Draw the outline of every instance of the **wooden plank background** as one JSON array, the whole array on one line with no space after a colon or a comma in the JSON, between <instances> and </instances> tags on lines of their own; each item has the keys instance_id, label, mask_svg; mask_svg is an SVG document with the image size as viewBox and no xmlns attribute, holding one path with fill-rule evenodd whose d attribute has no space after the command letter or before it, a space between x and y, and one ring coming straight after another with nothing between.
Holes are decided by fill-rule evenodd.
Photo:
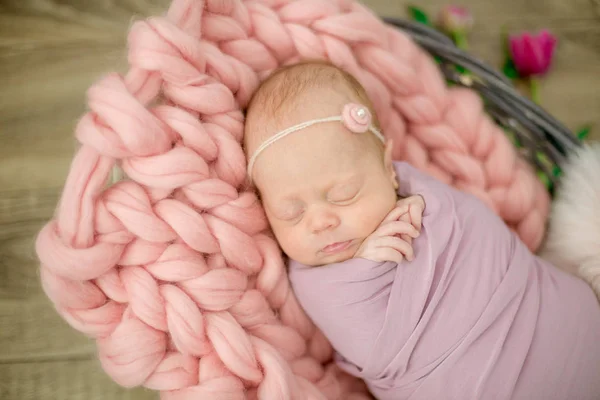
<instances>
[{"instance_id":1,"label":"wooden plank background","mask_svg":"<svg viewBox=\"0 0 600 400\"><path fill-rule=\"evenodd\" d=\"M57 316L41 290L33 246L34 238L41 225L51 217L75 148L73 133L74 124L85 108L85 89L103 73L112 70L123 71L125 67L125 37L132 18L163 13L168 0L54 0L1 0L0 5L0 400L143 399L158 398L155 393L142 389L125 390L113 383L102 371L95 357L94 344L70 328ZM507 0L503 1L466 0L462 2L476 15L476 23L471 41L471 52L498 67L501 60L500 33L503 25L512 30L535 30L546 26L557 34L560 42L553 70L542 85L543 105L573 130L582 123L593 122L600 128L600 6L599 0ZM367 0L364 2L383 16L405 16L406 2L391 0ZM432 14L446 2L442 0L420 0L419 5ZM597 130L592 137L600 138Z\"/></svg>"}]
</instances>

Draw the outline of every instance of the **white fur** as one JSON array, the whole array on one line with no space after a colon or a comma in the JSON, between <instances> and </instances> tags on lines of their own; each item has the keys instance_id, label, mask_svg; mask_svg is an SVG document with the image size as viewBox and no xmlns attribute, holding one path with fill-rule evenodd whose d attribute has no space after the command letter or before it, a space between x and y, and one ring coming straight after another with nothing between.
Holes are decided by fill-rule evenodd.
<instances>
[{"instance_id":1,"label":"white fur","mask_svg":"<svg viewBox=\"0 0 600 400\"><path fill-rule=\"evenodd\" d=\"M600 299L600 141L586 146L570 157L568 165L563 167L564 174L552 207L545 247L540 255L557 266L579 276L589 283Z\"/></svg>"}]
</instances>

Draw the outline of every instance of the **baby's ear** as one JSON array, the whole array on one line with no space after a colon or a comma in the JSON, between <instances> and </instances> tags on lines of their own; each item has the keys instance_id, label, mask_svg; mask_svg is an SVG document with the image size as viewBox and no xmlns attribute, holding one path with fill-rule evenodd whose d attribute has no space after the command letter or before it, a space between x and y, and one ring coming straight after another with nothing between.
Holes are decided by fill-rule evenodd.
<instances>
[{"instance_id":1,"label":"baby's ear","mask_svg":"<svg viewBox=\"0 0 600 400\"><path fill-rule=\"evenodd\" d=\"M396 171L393 164L392 154L393 148L393 139L387 139L386 141L384 153L384 164L385 168L389 175L393 183L395 189L398 189L399 185L397 178Z\"/></svg>"}]
</instances>

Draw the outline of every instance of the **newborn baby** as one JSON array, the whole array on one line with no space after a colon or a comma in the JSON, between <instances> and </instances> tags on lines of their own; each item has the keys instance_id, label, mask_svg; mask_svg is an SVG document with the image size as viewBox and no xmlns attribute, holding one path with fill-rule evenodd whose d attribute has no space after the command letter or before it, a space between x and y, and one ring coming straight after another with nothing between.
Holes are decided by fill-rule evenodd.
<instances>
[{"instance_id":1,"label":"newborn baby","mask_svg":"<svg viewBox=\"0 0 600 400\"><path fill-rule=\"evenodd\" d=\"M600 307L591 288L584 281L563 272L532 254L502 220L475 197L452 188L402 162L391 161L391 144L382 137L372 105L358 81L337 68L323 63L306 63L278 70L259 88L248 107L244 147L249 161L248 174L257 188L276 239L289 259L289 278L301 306L332 343L338 365L347 372L364 380L377 399L472 399L583 400L600 398Z\"/></svg>"}]
</instances>

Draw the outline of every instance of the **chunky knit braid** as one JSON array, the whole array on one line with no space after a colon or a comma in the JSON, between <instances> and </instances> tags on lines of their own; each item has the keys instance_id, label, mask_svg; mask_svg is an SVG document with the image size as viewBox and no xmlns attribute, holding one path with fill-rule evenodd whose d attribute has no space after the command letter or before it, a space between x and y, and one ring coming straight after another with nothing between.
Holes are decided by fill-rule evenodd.
<instances>
[{"instance_id":1,"label":"chunky knit braid","mask_svg":"<svg viewBox=\"0 0 600 400\"><path fill-rule=\"evenodd\" d=\"M521 161L501 130L485 114L477 94L465 89L448 88L434 62L403 33L382 23L373 13L350 0L273 0L251 1L217 0L174 0L166 16L136 22L129 32L129 72L124 76L109 74L88 89L89 112L82 117L75 132L81 146L73 161L55 217L41 230L37 242L43 288L62 317L76 329L96 339L102 367L118 384L128 387L140 385L160 391L165 399L368 399L365 384L341 372L332 362L332 347L303 312L290 289L281 252L269 232L266 219L255 193L244 188L246 161L241 145L244 107L261 80L278 67L306 59L327 59L354 74L369 92L386 136L394 139L396 156L456 187L479 196L507 222L534 251L541 243L550 200L531 170ZM110 176L117 165L127 178L110 185Z\"/></svg>"}]
</instances>

